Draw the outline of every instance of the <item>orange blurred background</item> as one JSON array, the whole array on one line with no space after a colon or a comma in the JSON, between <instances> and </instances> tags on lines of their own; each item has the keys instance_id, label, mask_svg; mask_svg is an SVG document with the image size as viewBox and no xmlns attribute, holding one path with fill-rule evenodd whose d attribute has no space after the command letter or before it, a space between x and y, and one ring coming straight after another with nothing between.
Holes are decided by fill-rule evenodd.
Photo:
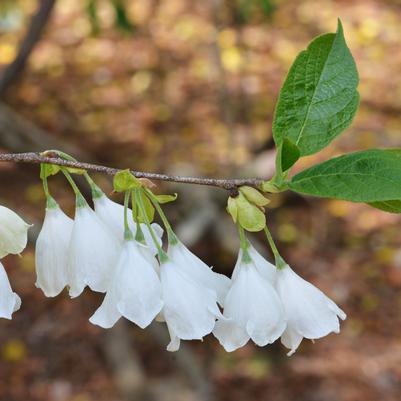
<instances>
[{"instance_id":1,"label":"orange blurred background","mask_svg":"<svg viewBox=\"0 0 401 401\"><path fill-rule=\"evenodd\" d=\"M64 149L83 161L152 172L219 177L272 176L274 159L271 123L278 92L296 55L317 35L335 31L338 17L342 20L348 44L356 60L360 75L361 105L353 125L325 151L299 161L295 171L340 153L374 147L401 146L401 2L397 0L287 1L281 0L210 0L199 2L184 0L99 0L77 1L57 0L41 37L33 49L21 74L0 94L0 148L2 152L21 152L51 148ZM313 344L305 340L295 355L287 359L285 348L278 343L262 349L250 344L233 353L226 353L211 335L202 342L185 343L177 354L165 352L167 340L164 328L157 324L143 331L126 321L107 331L91 325L87 320L101 302L101 295L88 292L71 301L66 293L49 300L34 285L34 241L44 215L44 199L37 166L0 164L0 203L12 208L34 224L30 246L21 257L9 256L3 260L14 289L22 298L22 308L11 321L0 320L0 401L120 401L141 400L260 401L398 401L401 397L401 217L385 213L361 204L306 198L287 192L274 197L266 216L283 254L297 272L331 296L349 314L340 334L329 336ZM179 192L179 200L165 209L183 241L216 270L230 276L239 244L236 231L225 212L226 193L220 189L159 183L160 193ZM0 0L0 76L17 55L40 1L26 0ZM60 176L50 180L52 193L72 217L74 194ZM262 235L251 236L258 249L272 260ZM111 191L110 176L93 176L106 193Z\"/></svg>"}]
</instances>

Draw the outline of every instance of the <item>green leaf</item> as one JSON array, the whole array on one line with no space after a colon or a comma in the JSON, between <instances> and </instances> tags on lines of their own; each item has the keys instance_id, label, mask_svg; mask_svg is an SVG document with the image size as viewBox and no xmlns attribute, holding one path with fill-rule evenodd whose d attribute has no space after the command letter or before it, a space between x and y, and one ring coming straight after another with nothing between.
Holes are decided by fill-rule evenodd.
<instances>
[{"instance_id":1,"label":"green leaf","mask_svg":"<svg viewBox=\"0 0 401 401\"><path fill-rule=\"evenodd\" d=\"M401 213L401 200L388 200L386 201L375 202L367 203L371 206L381 210L384 211L391 213Z\"/></svg>"},{"instance_id":2,"label":"green leaf","mask_svg":"<svg viewBox=\"0 0 401 401\"><path fill-rule=\"evenodd\" d=\"M282 154L281 155L281 166L282 172L284 172L291 168L296 162L300 157L300 151L298 147L290 140L288 138L284 138L281 149Z\"/></svg>"},{"instance_id":3,"label":"green leaf","mask_svg":"<svg viewBox=\"0 0 401 401\"><path fill-rule=\"evenodd\" d=\"M178 196L177 192L172 195L167 194L163 195L155 195L155 196L160 204L163 204L171 202L176 200Z\"/></svg>"},{"instance_id":4,"label":"green leaf","mask_svg":"<svg viewBox=\"0 0 401 401\"><path fill-rule=\"evenodd\" d=\"M243 194L240 193L238 197L234 198L236 203L237 209L237 219L240 225L246 230L251 232L255 232L260 231L265 227L266 223L266 218L264 213L256 206L248 201Z\"/></svg>"},{"instance_id":5,"label":"green leaf","mask_svg":"<svg viewBox=\"0 0 401 401\"><path fill-rule=\"evenodd\" d=\"M61 167L57 165L49 164L42 163L40 166L40 177L42 180L52 175L55 175L60 171Z\"/></svg>"},{"instance_id":6,"label":"green leaf","mask_svg":"<svg viewBox=\"0 0 401 401\"><path fill-rule=\"evenodd\" d=\"M118 192L124 192L128 190L132 190L132 189L141 187L141 182L131 173L129 169L124 170L120 171L119 172L115 174L113 181L114 190Z\"/></svg>"},{"instance_id":7,"label":"green leaf","mask_svg":"<svg viewBox=\"0 0 401 401\"><path fill-rule=\"evenodd\" d=\"M359 103L359 95L356 90L359 80L355 62L345 42L341 23L339 20L336 34L331 33L320 36L311 42L307 49L299 54L292 66L281 90L275 113L273 124L273 134L276 145L280 147L285 138L289 139L300 149L300 156L310 155L320 150L326 146L347 127L351 124Z\"/></svg>"},{"instance_id":8,"label":"green leaf","mask_svg":"<svg viewBox=\"0 0 401 401\"><path fill-rule=\"evenodd\" d=\"M265 197L256 189L252 187L248 186L240 186L239 191L246 197L248 201L258 206L265 206L271 201Z\"/></svg>"},{"instance_id":9,"label":"green leaf","mask_svg":"<svg viewBox=\"0 0 401 401\"><path fill-rule=\"evenodd\" d=\"M297 192L320 197L327 197L357 202L364 202L369 203L373 202L390 201L396 199L401 199L401 149L394 149L384 150L375 149L343 155L314 166L294 176L288 184L289 188Z\"/></svg>"}]
</instances>

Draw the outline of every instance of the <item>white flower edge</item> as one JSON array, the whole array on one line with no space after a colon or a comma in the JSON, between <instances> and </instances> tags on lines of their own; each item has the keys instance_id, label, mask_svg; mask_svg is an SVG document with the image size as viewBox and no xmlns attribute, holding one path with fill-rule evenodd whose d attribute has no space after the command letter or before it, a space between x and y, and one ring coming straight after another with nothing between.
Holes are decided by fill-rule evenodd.
<instances>
[{"instance_id":1,"label":"white flower edge","mask_svg":"<svg viewBox=\"0 0 401 401\"><path fill-rule=\"evenodd\" d=\"M273 285L275 285L277 278L277 269L274 265L269 262L258 252L256 250L248 240L248 246L247 251L249 255L252 260L255 267L259 274L266 280ZM240 249L238 257L237 262L234 268L231 279L235 281L240 265L239 261L242 259L243 251L244 250Z\"/></svg>"},{"instance_id":2,"label":"white flower edge","mask_svg":"<svg viewBox=\"0 0 401 401\"><path fill-rule=\"evenodd\" d=\"M1 262L0 263L0 317L7 319L12 319L12 314L20 308L21 304L21 300L19 296L14 292L13 292L6 272Z\"/></svg>"},{"instance_id":3,"label":"white flower edge","mask_svg":"<svg viewBox=\"0 0 401 401\"><path fill-rule=\"evenodd\" d=\"M9 254L20 254L25 248L27 244L27 234L28 230L31 225L25 222L20 216L10 209L0 205L0 258L2 258Z\"/></svg>"},{"instance_id":4,"label":"white flower edge","mask_svg":"<svg viewBox=\"0 0 401 401\"><path fill-rule=\"evenodd\" d=\"M261 275L253 259L246 262L243 261L243 251L240 250L235 268L236 275L232 280L232 284L230 289L224 302L224 310L223 314L226 319L217 321L213 333L227 352L231 352L243 346L251 339L257 345L262 347L272 343L278 339L283 333L286 327L286 320L283 307L278 295L272 284Z\"/></svg>"},{"instance_id":5,"label":"white flower edge","mask_svg":"<svg viewBox=\"0 0 401 401\"><path fill-rule=\"evenodd\" d=\"M183 244L179 241L175 244L170 244L168 250L169 257L175 262L177 267L185 274L198 283L215 292L217 297L217 301L222 305L230 286L231 281L227 276L215 272L199 258L194 254Z\"/></svg>"},{"instance_id":6,"label":"white flower edge","mask_svg":"<svg viewBox=\"0 0 401 401\"><path fill-rule=\"evenodd\" d=\"M174 261L169 260L161 264L160 272L164 305L161 315L165 320L171 337L171 341L167 348L170 352L178 350L179 344L179 340L200 340L213 330L217 318L224 319L217 305L217 301L215 292L199 284L183 272Z\"/></svg>"},{"instance_id":7,"label":"white flower edge","mask_svg":"<svg viewBox=\"0 0 401 401\"><path fill-rule=\"evenodd\" d=\"M319 339L331 333L340 333L340 328L339 319L346 320L346 314L329 298L321 291L313 285L299 276L288 265L277 272L277 290L282 301L287 318L287 328L281 339L283 345L290 349L287 355L289 356L293 354L301 343L302 338L312 339Z\"/></svg>"},{"instance_id":8,"label":"white flower edge","mask_svg":"<svg viewBox=\"0 0 401 401\"><path fill-rule=\"evenodd\" d=\"M122 315L142 328L147 327L159 313L163 307L161 283L153 265L142 253L140 249L141 245L132 240L126 240L123 246L111 284L101 305L90 319L91 323L106 328L112 327Z\"/></svg>"},{"instance_id":9,"label":"white flower edge","mask_svg":"<svg viewBox=\"0 0 401 401\"><path fill-rule=\"evenodd\" d=\"M106 292L110 284L113 272L121 250L121 244L108 228L88 205L83 206L77 206L73 228L68 253L69 293L72 298L79 296L87 285L91 290L99 292Z\"/></svg>"},{"instance_id":10,"label":"white flower edge","mask_svg":"<svg viewBox=\"0 0 401 401\"><path fill-rule=\"evenodd\" d=\"M46 209L43 225L36 242L35 263L37 278L35 286L42 290L46 297L55 297L69 284L68 275L68 256L69 246L73 225L73 220L64 213L56 203L55 206Z\"/></svg>"}]
</instances>

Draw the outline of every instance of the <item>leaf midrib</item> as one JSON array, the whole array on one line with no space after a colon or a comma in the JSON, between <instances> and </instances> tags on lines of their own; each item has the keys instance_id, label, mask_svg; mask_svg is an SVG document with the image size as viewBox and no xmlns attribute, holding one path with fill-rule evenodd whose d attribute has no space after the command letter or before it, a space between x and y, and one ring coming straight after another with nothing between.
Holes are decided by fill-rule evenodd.
<instances>
[{"instance_id":1,"label":"leaf midrib","mask_svg":"<svg viewBox=\"0 0 401 401\"><path fill-rule=\"evenodd\" d=\"M316 93L321 81L324 72L326 67L327 62L330 56L335 41L337 37L337 33L333 40L330 50L324 63L323 69L316 86L314 91L309 105L303 121L301 127L298 137L295 143L297 146L302 137L306 126L306 122L309 116L310 112ZM321 48L320 47L319 52L321 52ZM308 61L309 59L309 54L308 56Z\"/></svg>"}]
</instances>

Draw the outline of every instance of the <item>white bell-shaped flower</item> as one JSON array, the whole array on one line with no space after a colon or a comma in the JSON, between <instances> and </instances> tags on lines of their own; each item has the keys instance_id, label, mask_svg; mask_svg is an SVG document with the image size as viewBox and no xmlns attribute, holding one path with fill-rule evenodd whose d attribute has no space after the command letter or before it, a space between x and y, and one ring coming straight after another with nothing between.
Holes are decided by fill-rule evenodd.
<instances>
[{"instance_id":1,"label":"white bell-shaped flower","mask_svg":"<svg viewBox=\"0 0 401 401\"><path fill-rule=\"evenodd\" d=\"M277 290L282 301L287 319L287 328L281 338L283 345L290 349L289 356L295 352L304 337L308 339L318 339L327 335L332 332L339 333L340 329L339 318L343 320L346 319L346 314L330 299L326 295L313 285L300 277L288 265L277 272Z\"/></svg>"},{"instance_id":2,"label":"white bell-shaped flower","mask_svg":"<svg viewBox=\"0 0 401 401\"><path fill-rule=\"evenodd\" d=\"M267 280L260 273L255 261L249 252L244 255L243 250L240 250L235 269L235 277L233 277L231 287L224 302L224 316L226 320L218 320L212 334L214 334L226 351L231 352L245 345L251 338L258 346L264 346L273 342L281 336L286 326L286 321L283 306L276 291L271 283ZM269 267L268 261L265 261L266 266ZM261 265L261 259L256 261Z\"/></svg>"},{"instance_id":3,"label":"white bell-shaped flower","mask_svg":"<svg viewBox=\"0 0 401 401\"><path fill-rule=\"evenodd\" d=\"M248 245L247 251L255 266L259 274L273 285L275 285L277 278L277 268L272 264L266 260L263 256L259 254L249 241L247 241ZM236 265L232 274L232 280L235 279L241 265L242 264L237 261Z\"/></svg>"},{"instance_id":4,"label":"white bell-shaped flower","mask_svg":"<svg viewBox=\"0 0 401 401\"><path fill-rule=\"evenodd\" d=\"M109 229L99 218L89 206L87 204L77 206L75 216L68 253L69 293L71 297L76 297L81 294L86 285L90 287L93 291L106 292L111 282L112 274L115 269L119 256L121 248L121 244Z\"/></svg>"},{"instance_id":5,"label":"white bell-shaped flower","mask_svg":"<svg viewBox=\"0 0 401 401\"><path fill-rule=\"evenodd\" d=\"M166 322L171 337L171 341L167 348L168 351L174 351L178 350L181 339L188 340L201 339L212 331L215 325L216 318L223 318L217 304L217 296L214 290L205 287L183 272L183 268L178 265L175 260L170 258L160 265L160 273L164 306L161 315Z\"/></svg>"},{"instance_id":6,"label":"white bell-shaped flower","mask_svg":"<svg viewBox=\"0 0 401 401\"><path fill-rule=\"evenodd\" d=\"M111 200L102 192L100 196L93 198L96 213L99 217L119 239L122 243L124 239L124 206ZM147 226L143 222L140 226L144 235L146 244L151 248L154 254L157 254L157 249L152 239L151 235ZM159 241L160 246L162 242L161 239L163 235L163 230L158 223L152 223L151 225ZM136 229L136 224L131 217L128 220L129 227L135 237ZM132 213L130 208L128 211L128 216L130 217Z\"/></svg>"},{"instance_id":7,"label":"white bell-shaped flower","mask_svg":"<svg viewBox=\"0 0 401 401\"><path fill-rule=\"evenodd\" d=\"M111 284L101 305L90 319L91 323L98 325L104 328L109 328L113 326L122 315L142 328L147 327L161 310L163 306L161 285L160 280L152 264L144 254L146 251L145 247L133 240L125 240L122 249ZM155 261L157 260L152 256Z\"/></svg>"},{"instance_id":8,"label":"white bell-shaped flower","mask_svg":"<svg viewBox=\"0 0 401 401\"><path fill-rule=\"evenodd\" d=\"M73 225L73 220L66 215L60 208L58 204L54 201L46 210L44 222L36 243L35 261L37 278L36 287L40 288L48 298L56 296L69 284L68 277L68 258L69 246Z\"/></svg>"},{"instance_id":9,"label":"white bell-shaped flower","mask_svg":"<svg viewBox=\"0 0 401 401\"><path fill-rule=\"evenodd\" d=\"M12 319L12 313L16 311L20 308L21 304L21 299L17 294L13 292L9 282L7 274L3 266L0 261L0 318Z\"/></svg>"},{"instance_id":10,"label":"white bell-shaped flower","mask_svg":"<svg viewBox=\"0 0 401 401\"><path fill-rule=\"evenodd\" d=\"M169 257L177 263L177 268L181 269L195 281L203 286L216 292L218 302L222 305L230 285L230 279L226 276L222 274L216 273L199 258L195 255L183 244L179 240L174 244L170 244L168 250Z\"/></svg>"},{"instance_id":11,"label":"white bell-shaped flower","mask_svg":"<svg viewBox=\"0 0 401 401\"><path fill-rule=\"evenodd\" d=\"M9 208L0 205L0 259L9 254L19 254L24 250L27 244L27 232L30 226L22 218Z\"/></svg>"}]
</instances>

